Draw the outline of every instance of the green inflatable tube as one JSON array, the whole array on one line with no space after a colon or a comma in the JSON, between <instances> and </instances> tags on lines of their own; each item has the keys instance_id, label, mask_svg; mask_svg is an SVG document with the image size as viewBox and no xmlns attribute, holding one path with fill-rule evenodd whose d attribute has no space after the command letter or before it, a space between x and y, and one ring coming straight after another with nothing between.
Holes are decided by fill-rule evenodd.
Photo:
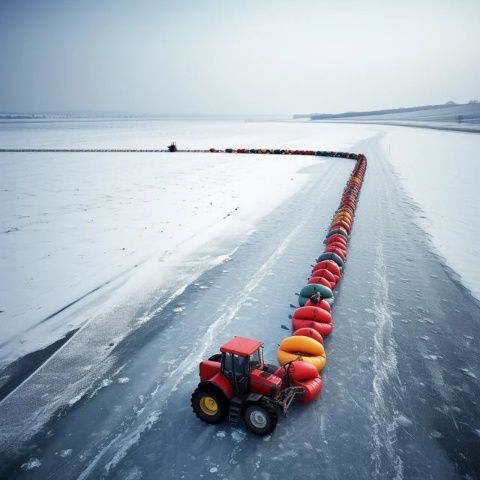
<instances>
[{"instance_id":1,"label":"green inflatable tube","mask_svg":"<svg viewBox=\"0 0 480 480\"><path fill-rule=\"evenodd\" d=\"M335 234L339 234L343 236L348 240L348 235L344 230L336 229L335 230L331 230L327 233L326 238L328 238L331 236Z\"/></svg>"},{"instance_id":2,"label":"green inflatable tube","mask_svg":"<svg viewBox=\"0 0 480 480\"><path fill-rule=\"evenodd\" d=\"M334 301L334 296L331 297L323 299L331 306L333 305Z\"/></svg>"},{"instance_id":3,"label":"green inflatable tube","mask_svg":"<svg viewBox=\"0 0 480 480\"><path fill-rule=\"evenodd\" d=\"M319 284L309 284L305 286L304 286L300 292L301 296L309 298L313 295L317 293L318 293L325 299L329 298L333 296L332 290L329 288L323 285Z\"/></svg>"},{"instance_id":4,"label":"green inflatable tube","mask_svg":"<svg viewBox=\"0 0 480 480\"><path fill-rule=\"evenodd\" d=\"M344 263L342 259L337 255L334 253L329 252L323 254L318 257L317 262L319 262L325 260L331 260L335 262L341 268L343 268Z\"/></svg>"},{"instance_id":5,"label":"green inflatable tube","mask_svg":"<svg viewBox=\"0 0 480 480\"><path fill-rule=\"evenodd\" d=\"M304 306L307 301L311 298L300 295L299 296L298 302L300 307ZM332 306L334 302L334 296L327 298L322 298L331 306Z\"/></svg>"},{"instance_id":6,"label":"green inflatable tube","mask_svg":"<svg viewBox=\"0 0 480 480\"><path fill-rule=\"evenodd\" d=\"M305 304L309 299L308 297L305 297L301 295L299 295L299 297L298 302L300 307L303 307Z\"/></svg>"}]
</instances>

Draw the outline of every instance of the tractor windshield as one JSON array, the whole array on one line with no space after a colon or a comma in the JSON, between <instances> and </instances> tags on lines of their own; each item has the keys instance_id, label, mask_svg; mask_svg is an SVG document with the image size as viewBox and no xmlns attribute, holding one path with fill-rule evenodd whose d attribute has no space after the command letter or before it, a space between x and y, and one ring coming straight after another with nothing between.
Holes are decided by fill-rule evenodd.
<instances>
[{"instance_id":1,"label":"tractor windshield","mask_svg":"<svg viewBox=\"0 0 480 480\"><path fill-rule=\"evenodd\" d=\"M263 350L264 349L260 348L250 356L250 364L252 368L260 368L260 370L263 366Z\"/></svg>"}]
</instances>

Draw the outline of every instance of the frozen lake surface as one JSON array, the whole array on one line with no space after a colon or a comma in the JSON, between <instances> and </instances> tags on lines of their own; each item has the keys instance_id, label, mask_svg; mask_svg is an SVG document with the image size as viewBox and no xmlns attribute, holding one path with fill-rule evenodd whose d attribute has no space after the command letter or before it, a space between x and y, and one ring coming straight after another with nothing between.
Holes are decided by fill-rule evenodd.
<instances>
[{"instance_id":1,"label":"frozen lake surface","mask_svg":"<svg viewBox=\"0 0 480 480\"><path fill-rule=\"evenodd\" d=\"M197 364L233 334L263 339L267 358L273 360L298 291L303 285L354 162L348 160L293 156L88 154L0 154L2 209L1 270L8 281L1 285L2 332L0 354L5 364L75 331L68 342L29 362L39 369L0 402L0 475L13 478L98 478L245 478L274 479L284 474L331 478L478 478L479 410L479 303L467 290L479 295L476 245L479 217L458 215L464 202L477 206L480 202L471 180L477 172L473 154L480 147L477 135L417 130L383 126L220 122L94 122L1 124L0 145L4 148L163 147L173 140L185 148L267 147L342 150L366 153L369 163L350 245L349 261L334 306L335 332L327 342L328 365L323 393L315 404L292 409L272 436L260 439L227 424L216 427L202 425L190 411L190 395L198 381ZM461 253L453 247L459 240L444 230L462 232ZM48 319L77 298L77 303Z\"/></svg>"}]
</instances>

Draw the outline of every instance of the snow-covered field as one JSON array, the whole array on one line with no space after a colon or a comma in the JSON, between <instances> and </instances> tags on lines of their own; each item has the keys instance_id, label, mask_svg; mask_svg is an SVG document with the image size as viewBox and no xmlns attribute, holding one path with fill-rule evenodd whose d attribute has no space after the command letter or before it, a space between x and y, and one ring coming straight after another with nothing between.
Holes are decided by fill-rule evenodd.
<instances>
[{"instance_id":1,"label":"snow-covered field","mask_svg":"<svg viewBox=\"0 0 480 480\"><path fill-rule=\"evenodd\" d=\"M476 237L480 231L480 218L474 214L480 198L474 183L479 174L474 154L480 146L480 136L385 126L281 122L114 120L0 123L0 148L163 148L175 139L180 148L270 147L339 150L367 153L369 164L352 238L348 265L336 299L334 336L326 342L329 359L322 396L314 405L293 410L272 436L259 441L235 426L205 427L190 412L189 396L197 381L197 361L217 351L219 344L234 333L264 339L267 358L273 361L277 344L287 333L289 307L306 276L353 165L350 160L310 157L213 154L0 153L0 271L3 277L0 286L0 366L54 342L71 330L80 329L63 347L29 362L32 375L0 401L0 470L12 478L54 478L60 470L66 478L159 478L246 478L273 479L289 470L291 478L318 478L319 470L329 478L473 478L478 471L473 453L478 442L478 337L480 333L478 303L456 282L435 251L478 299L480 286ZM7 368L1 379L0 388L15 379Z\"/></svg>"},{"instance_id":2,"label":"snow-covered field","mask_svg":"<svg viewBox=\"0 0 480 480\"><path fill-rule=\"evenodd\" d=\"M151 267L159 262L164 266L186 261L187 255L202 245L229 238L251 229L255 222L304 185L307 176L300 171L308 165L327 166L328 161L305 157L290 157L189 154L92 154L2 153L0 159L0 206L1 210L0 267L4 277L0 287L0 302L3 322L0 353L0 366L32 351L44 347L85 323L85 315L49 317L100 287L109 287L111 281L122 281L141 265L157 278L154 286L165 281L166 269ZM5 123L0 126L0 145L5 148L165 148L174 138L181 148L195 148L281 145L286 148L314 147L317 143L328 148L341 145L345 149L372 132L372 128L351 128L346 135L327 127L319 136L317 127L265 123L257 124L237 122L141 121L108 122L69 122ZM98 296L105 289L94 292Z\"/></svg>"}]
</instances>

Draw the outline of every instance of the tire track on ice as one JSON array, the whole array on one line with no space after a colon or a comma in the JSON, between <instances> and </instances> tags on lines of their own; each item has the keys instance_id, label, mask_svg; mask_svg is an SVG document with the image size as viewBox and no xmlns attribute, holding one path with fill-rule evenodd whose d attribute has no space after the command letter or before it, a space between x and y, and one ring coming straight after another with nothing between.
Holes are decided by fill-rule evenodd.
<instances>
[{"instance_id":1,"label":"tire track on ice","mask_svg":"<svg viewBox=\"0 0 480 480\"><path fill-rule=\"evenodd\" d=\"M398 347L393 336L393 318L390 311L389 301L389 283L387 275L387 268L384 257L383 239L385 234L381 217L376 230L377 240L373 273L374 277L374 289L373 308L376 326L373 341L373 407L370 417L372 422L373 438L373 450L371 457L374 464L374 478L383 479L387 476L386 472L391 472L390 476L396 480L403 480L403 462L396 449L399 412L393 406L389 400L390 391L395 395L401 395L402 386L400 382L396 352ZM389 192L385 191L388 201ZM389 469L394 468L392 473Z\"/></svg>"}]
</instances>

